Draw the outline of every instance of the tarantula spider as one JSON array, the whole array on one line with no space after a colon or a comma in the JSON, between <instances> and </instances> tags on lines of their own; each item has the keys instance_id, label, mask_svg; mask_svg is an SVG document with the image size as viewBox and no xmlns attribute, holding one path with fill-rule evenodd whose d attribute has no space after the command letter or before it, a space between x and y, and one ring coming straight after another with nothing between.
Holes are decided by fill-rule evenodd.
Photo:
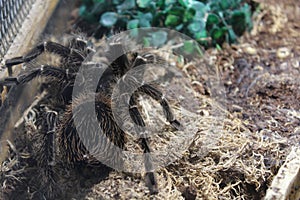
<instances>
[{"instance_id":1,"label":"tarantula spider","mask_svg":"<svg viewBox=\"0 0 300 200\"><path fill-rule=\"evenodd\" d=\"M92 103L96 111L97 122L101 130L101 134L106 136L112 143L121 149L125 149L126 139L126 134L118 125L113 117L111 104L112 90L117 81L124 78L129 70L141 65L149 63L155 64L152 54L125 53L120 42L111 43L102 48L103 50L102 54L103 58L107 58L118 53L120 56L111 63L109 63L97 85L97 91L93 94L78 94L76 98L72 100L72 95L77 74L84 61L88 60L90 55L95 55L95 50L90 43L80 38L72 38L67 47L58 43L48 41L42 43L33 48L27 55L6 60L5 65L10 71L12 66L33 61L43 53L49 53L57 55L61 58L60 62L60 66L40 65L27 70L16 77L11 77L6 78L0 82L0 86L22 85L31 81L37 77L44 77L43 82L43 88L48 94L43 98L41 106L37 109L44 110L40 118L42 127L40 133L44 135L43 155L39 162L39 166L46 167L49 172L52 166L55 165L55 161L50 152L54 150L54 145L55 137L59 137L57 141L59 150L64 156L69 166L73 166L79 163L89 165L96 165L101 164L89 151L89 149L98 149L98 151L105 151L110 148L111 143L100 141L104 138L99 137L99 132L91 121L96 121L88 116L80 116L86 105ZM128 107L131 120L137 125L141 127L145 127L145 123L137 106L137 95L144 93L160 103L167 121L177 130L181 127L179 121L175 119L174 115L167 101L161 92L152 85L148 84L142 84L130 98ZM158 192L156 180L150 158L145 156L146 182L151 194L154 194ZM139 141L144 154L152 152L147 137L141 137ZM88 141L91 148L86 148L77 131L82 131L95 141ZM81 119L81 123L87 127L75 126L74 119L76 116ZM90 65L86 65L88 72L89 68L101 67L101 63L95 63ZM106 155L102 152L108 159L117 155ZM89 111L85 111L83 115L88 115ZM90 127L88 131L84 129Z\"/></svg>"}]
</instances>

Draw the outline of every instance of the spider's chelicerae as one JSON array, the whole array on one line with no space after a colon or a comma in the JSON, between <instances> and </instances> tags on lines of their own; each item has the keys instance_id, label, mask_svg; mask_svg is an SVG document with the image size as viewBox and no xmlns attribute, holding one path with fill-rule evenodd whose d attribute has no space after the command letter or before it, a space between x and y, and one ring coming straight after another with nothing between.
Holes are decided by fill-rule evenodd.
<instances>
[{"instance_id":1,"label":"spider's chelicerae","mask_svg":"<svg viewBox=\"0 0 300 200\"><path fill-rule=\"evenodd\" d=\"M5 65L10 69L13 66L23 63L33 63L41 54L46 53L54 54L60 56L60 62L59 66L43 65L38 65L26 70L16 77L11 76L1 81L0 86L7 86L27 84L37 77L43 77L41 87L41 89L45 94L38 105L34 109L37 114L34 126L38 127L38 134L42 135L43 140L39 148L40 153L36 159L39 166L44 169L45 173L48 178L47 183L55 185L55 179L53 169L55 166L55 160L53 152L57 150L69 167L80 165L94 166L101 165L100 161L94 157L93 153L102 151L101 156L107 157L106 160L118 160L118 151L116 154L106 153L111 147L111 143L122 149L126 148L126 134L117 123L112 113L112 103L111 101L113 89L118 80L123 80L127 79L127 72L136 67L145 64L155 64L157 59L155 54L145 53L140 54L136 52L124 53L122 43L118 41L106 43L96 52L103 57L99 63L93 63L89 62L89 58L96 53L91 43L81 38L72 37L66 46L50 41L39 44L24 56L12 58L5 61ZM137 105L137 98L138 94L145 94L159 102L163 109L166 120L177 130L181 125L176 119L167 101L159 90L151 84L141 84L130 98L128 108L131 119L137 126L144 127L145 123ZM74 99L73 92L74 87L81 87L75 81L77 75L80 67L85 67L87 72L91 71L92 75L95 68L101 68L101 62L104 63L116 54L120 56L108 65L98 83L94 94L82 92L77 94ZM155 175L150 159L145 156L145 165L146 173L145 177L147 186L152 194L157 193L158 191ZM89 111L84 109L92 102L96 112L97 123L101 129L100 134L97 127L93 127L95 119L91 119L89 115ZM139 141L142 149L144 153L150 153L151 149L147 137L141 137ZM87 148L81 140L88 138L89 149ZM75 116L80 120L79 126L75 126L74 121ZM78 130L89 136L83 138L78 135ZM101 134L104 134L111 142L103 141ZM52 196L51 192L44 196ZM53 145L58 141L57 148ZM91 149L96 151L91 154Z\"/></svg>"}]
</instances>

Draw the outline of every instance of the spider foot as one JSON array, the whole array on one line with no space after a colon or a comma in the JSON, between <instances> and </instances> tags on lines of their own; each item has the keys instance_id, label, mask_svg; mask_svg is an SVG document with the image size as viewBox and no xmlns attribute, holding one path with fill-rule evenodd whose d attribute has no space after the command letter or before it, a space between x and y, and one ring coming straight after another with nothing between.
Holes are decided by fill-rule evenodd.
<instances>
[{"instance_id":1,"label":"spider foot","mask_svg":"<svg viewBox=\"0 0 300 200\"><path fill-rule=\"evenodd\" d=\"M22 57L17 57L5 60L5 62L4 62L6 67L9 67L20 64L24 62L24 58L21 56Z\"/></svg>"},{"instance_id":2,"label":"spider foot","mask_svg":"<svg viewBox=\"0 0 300 200\"><path fill-rule=\"evenodd\" d=\"M158 194L158 191L157 182L153 172L147 172L145 176L145 180L146 184L150 191L150 194L153 195Z\"/></svg>"},{"instance_id":3,"label":"spider foot","mask_svg":"<svg viewBox=\"0 0 300 200\"><path fill-rule=\"evenodd\" d=\"M6 78L4 80L0 81L0 86L10 86L17 85L19 82L17 78L15 77L10 77Z\"/></svg>"},{"instance_id":4,"label":"spider foot","mask_svg":"<svg viewBox=\"0 0 300 200\"><path fill-rule=\"evenodd\" d=\"M170 124L177 130L182 130L183 128L179 121L175 119L176 120L171 121Z\"/></svg>"}]
</instances>

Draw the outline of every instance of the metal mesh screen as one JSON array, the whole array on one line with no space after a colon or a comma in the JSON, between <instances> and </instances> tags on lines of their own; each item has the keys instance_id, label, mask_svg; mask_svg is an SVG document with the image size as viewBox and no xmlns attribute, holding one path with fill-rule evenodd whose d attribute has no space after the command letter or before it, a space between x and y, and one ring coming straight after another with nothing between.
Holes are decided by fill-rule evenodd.
<instances>
[{"instance_id":1,"label":"metal mesh screen","mask_svg":"<svg viewBox=\"0 0 300 200\"><path fill-rule=\"evenodd\" d=\"M22 23L28 14L33 4L36 0L0 0L0 62L8 50L19 30L22 25Z\"/></svg>"}]
</instances>

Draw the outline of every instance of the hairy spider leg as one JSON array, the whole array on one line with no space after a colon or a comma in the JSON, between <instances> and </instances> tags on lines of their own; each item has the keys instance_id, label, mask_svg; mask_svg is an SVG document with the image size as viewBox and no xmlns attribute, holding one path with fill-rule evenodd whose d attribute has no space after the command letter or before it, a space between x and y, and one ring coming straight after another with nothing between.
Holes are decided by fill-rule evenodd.
<instances>
[{"instance_id":1,"label":"hairy spider leg","mask_svg":"<svg viewBox=\"0 0 300 200\"><path fill-rule=\"evenodd\" d=\"M163 109L164 113L165 116L167 120L176 130L180 130L182 128L180 122L175 118L173 113L166 98L164 96L159 90L149 84L144 84L138 88L136 92L140 93L144 93L148 95L154 99L159 102Z\"/></svg>"},{"instance_id":2,"label":"hairy spider leg","mask_svg":"<svg viewBox=\"0 0 300 200\"><path fill-rule=\"evenodd\" d=\"M141 82L143 74L143 72L141 73L140 69L139 72L134 74L134 80L131 84L136 85L136 83L141 83L142 85L135 91L138 93L144 93L148 95L160 103L163 109L164 113L165 116L167 120L172 126L178 130L181 128L179 121L175 119L174 115L167 101L161 92L151 85L149 84L145 84ZM141 56L137 55L133 63L133 68L141 65L149 63L154 64L156 63L156 58L151 54L147 54L148 59L144 58ZM126 77L133 77L131 76L124 76L123 80L122 81L126 80L126 81L130 80Z\"/></svg>"},{"instance_id":3,"label":"hairy spider leg","mask_svg":"<svg viewBox=\"0 0 300 200\"><path fill-rule=\"evenodd\" d=\"M146 178L146 182L151 193L152 194L158 193L157 182L155 177L154 172L151 155L151 149L149 145L149 141L147 136L143 133L142 127L146 127L143 119L137 107L137 103L136 98L137 94L145 93L160 103L163 109L164 113L165 116L167 120L172 126L178 130L181 128L180 122L177 120L175 118L167 101L164 97L162 93L154 87L148 84L144 84L137 89L131 97L129 103L129 112L131 117L134 122L135 123L140 126L140 132L142 137L140 141L141 145L142 148L145 154L145 160Z\"/></svg>"},{"instance_id":4,"label":"hairy spider leg","mask_svg":"<svg viewBox=\"0 0 300 200\"><path fill-rule=\"evenodd\" d=\"M50 110L46 110L46 112L44 116L42 116L46 118L46 131L45 135L43 135L42 145L40 151L44 153L40 154L37 155L39 155L36 159L41 169L39 171L41 180L42 180L40 184L42 185L40 192L42 194L48 193L49 194L45 195L53 198L55 197L53 193L48 191L53 191L55 189L59 193L63 192L58 187L56 181L55 172L54 167L56 163L55 160L55 133L57 130L58 113L55 111ZM47 109L47 107L44 108Z\"/></svg>"},{"instance_id":5,"label":"hairy spider leg","mask_svg":"<svg viewBox=\"0 0 300 200\"><path fill-rule=\"evenodd\" d=\"M123 49L123 48L122 44L112 44L109 49L106 53L106 56L110 62L112 60L114 61L109 65L116 76L122 76L128 71L129 67L129 62L128 58ZM120 67L121 66L123 67Z\"/></svg>"},{"instance_id":6,"label":"hairy spider leg","mask_svg":"<svg viewBox=\"0 0 300 200\"><path fill-rule=\"evenodd\" d=\"M83 51L87 48L91 48L87 46L89 45L88 44L86 40L79 38L72 38L72 40L70 42L70 48L75 49L82 51Z\"/></svg>"},{"instance_id":7,"label":"hairy spider leg","mask_svg":"<svg viewBox=\"0 0 300 200\"><path fill-rule=\"evenodd\" d=\"M3 93L2 93L4 89L3 85L0 84L0 108L2 106L2 102L4 98L2 97Z\"/></svg>"},{"instance_id":8,"label":"hairy spider leg","mask_svg":"<svg viewBox=\"0 0 300 200\"><path fill-rule=\"evenodd\" d=\"M66 71L66 70L52 66L46 65L40 68L34 69L29 72L28 72L17 77L10 77L6 78L2 81L0 81L0 86L7 86L23 84L28 82L39 76L43 77L47 77L51 76L55 78L57 78L61 80L67 80L69 79L69 75Z\"/></svg>"},{"instance_id":9,"label":"hairy spider leg","mask_svg":"<svg viewBox=\"0 0 300 200\"><path fill-rule=\"evenodd\" d=\"M129 102L129 113L134 123L140 126L138 131L141 137L140 140L140 144L143 150L144 154L144 164L146 171L145 180L146 178L146 184L149 189L151 194L156 194L158 193L158 189L157 182L154 172L153 163L152 165L151 149L149 145L149 141L147 136L142 128L146 126L145 125L144 121L137 107L137 103L136 100L135 95L132 95Z\"/></svg>"},{"instance_id":10,"label":"hairy spider leg","mask_svg":"<svg viewBox=\"0 0 300 200\"><path fill-rule=\"evenodd\" d=\"M12 66L32 61L34 59L44 52L47 51L51 53L57 54L63 58L69 58L71 55L74 56L82 62L85 58L80 51L76 50L72 48L66 47L58 43L57 43L49 41L41 43L34 48L27 54L24 56L16 57L9 59L5 61L5 66L8 68L9 76L12 76Z\"/></svg>"},{"instance_id":11,"label":"hairy spider leg","mask_svg":"<svg viewBox=\"0 0 300 200\"><path fill-rule=\"evenodd\" d=\"M47 158L47 164L51 166L55 165L55 136L58 114L56 111L47 111L46 116L46 120L48 128L47 127L46 138L46 142L45 142L47 146L45 154Z\"/></svg>"}]
</instances>

